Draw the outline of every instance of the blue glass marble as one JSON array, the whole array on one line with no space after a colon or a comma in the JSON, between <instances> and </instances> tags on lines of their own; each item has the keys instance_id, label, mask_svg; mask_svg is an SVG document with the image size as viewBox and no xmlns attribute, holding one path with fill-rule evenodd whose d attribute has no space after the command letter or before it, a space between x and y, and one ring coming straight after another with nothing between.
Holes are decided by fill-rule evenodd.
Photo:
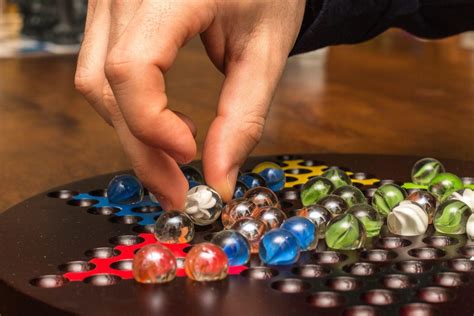
<instances>
[{"instance_id":1,"label":"blue glass marble","mask_svg":"<svg viewBox=\"0 0 474 316\"><path fill-rule=\"evenodd\" d=\"M250 245L246 238L240 233L236 231L232 230L225 230L218 233L212 238L211 242L222 248L222 250L227 254L229 266L236 266L243 265L247 263L250 257Z\"/></svg>"},{"instance_id":2,"label":"blue glass marble","mask_svg":"<svg viewBox=\"0 0 474 316\"><path fill-rule=\"evenodd\" d=\"M201 183L191 180L188 180L189 189L191 189L199 185L201 185Z\"/></svg>"},{"instance_id":3,"label":"blue glass marble","mask_svg":"<svg viewBox=\"0 0 474 316\"><path fill-rule=\"evenodd\" d=\"M196 168L190 165L183 165L179 167L188 181L189 182L194 182L200 184L204 184L204 178L201 172Z\"/></svg>"},{"instance_id":4,"label":"blue glass marble","mask_svg":"<svg viewBox=\"0 0 474 316\"><path fill-rule=\"evenodd\" d=\"M304 217L299 216L295 216L285 220L282 224L280 228L287 230L295 236L301 249L304 250L315 249L317 245L318 240L317 235L317 229L315 224L310 220Z\"/></svg>"},{"instance_id":5,"label":"blue glass marble","mask_svg":"<svg viewBox=\"0 0 474 316\"><path fill-rule=\"evenodd\" d=\"M259 246L259 256L263 263L270 265L287 265L295 263L298 259L300 254L300 247L298 246L298 242L296 238L293 234L286 230L280 228L278 229L274 229L266 233L261 240Z\"/></svg>"},{"instance_id":6,"label":"blue glass marble","mask_svg":"<svg viewBox=\"0 0 474 316\"><path fill-rule=\"evenodd\" d=\"M144 189L142 185L138 179L134 176L130 175L118 175L113 178L110 182L107 189L107 197L110 202L116 204L132 204L137 203L143 200L144 194Z\"/></svg>"},{"instance_id":7,"label":"blue glass marble","mask_svg":"<svg viewBox=\"0 0 474 316\"><path fill-rule=\"evenodd\" d=\"M267 184L267 187L276 192L284 188L286 178L283 170L278 164L271 162L262 162L255 166L252 172L260 174L265 180Z\"/></svg>"},{"instance_id":8,"label":"blue glass marble","mask_svg":"<svg viewBox=\"0 0 474 316\"><path fill-rule=\"evenodd\" d=\"M235 187L234 192L233 199L242 198L247 190L248 190L248 188L243 182L239 181L237 181Z\"/></svg>"},{"instance_id":9,"label":"blue glass marble","mask_svg":"<svg viewBox=\"0 0 474 316\"><path fill-rule=\"evenodd\" d=\"M256 173L249 172L241 175L238 180L242 182L250 189L256 187L265 187L268 185L267 184L264 178L260 175Z\"/></svg>"}]
</instances>

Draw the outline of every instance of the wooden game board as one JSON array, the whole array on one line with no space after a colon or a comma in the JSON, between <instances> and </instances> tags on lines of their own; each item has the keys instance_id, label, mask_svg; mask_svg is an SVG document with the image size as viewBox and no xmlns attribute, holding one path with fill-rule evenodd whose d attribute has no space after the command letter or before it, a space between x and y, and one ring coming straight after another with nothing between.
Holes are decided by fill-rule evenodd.
<instances>
[{"instance_id":1,"label":"wooden game board","mask_svg":"<svg viewBox=\"0 0 474 316\"><path fill-rule=\"evenodd\" d=\"M205 283L194 282L185 277L180 268L177 279L166 285L144 285L133 282L130 268L134 252L144 245L155 241L152 231L154 221L162 210L146 199L141 205L127 206L109 205L103 190L114 174L108 174L61 186L27 200L0 215L0 252L2 260L0 267L0 315L33 314L93 314L228 315L449 315L472 315L471 301L474 297L473 269L474 243L467 241L465 235L448 236L435 233L432 226L424 236L402 238L390 234L384 226L381 236L368 242L365 249L356 251L331 251L321 240L316 251L305 252L296 265L281 267L264 267L255 256L247 266L231 268L231 275L224 281ZM251 158L243 169L250 169L258 162L271 160L281 164L287 176L287 185L279 195L283 209L289 214L300 206L298 188L311 177L320 174L329 166L341 166L369 198L379 184L390 182L399 183L409 189L417 187L408 182L410 169L417 158L407 157L367 155L297 155ZM464 182L473 186L474 163L449 160L441 160L448 170L462 177ZM220 227L216 224L208 227L199 227L194 243L209 240ZM171 247L177 258L184 258L191 245L184 244Z\"/></svg>"}]
</instances>

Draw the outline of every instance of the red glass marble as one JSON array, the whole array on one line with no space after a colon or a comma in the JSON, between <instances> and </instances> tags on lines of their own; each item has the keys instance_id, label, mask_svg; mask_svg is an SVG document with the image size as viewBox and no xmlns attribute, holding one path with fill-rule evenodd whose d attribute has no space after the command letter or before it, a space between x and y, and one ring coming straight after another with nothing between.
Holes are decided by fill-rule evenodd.
<instances>
[{"instance_id":1,"label":"red glass marble","mask_svg":"<svg viewBox=\"0 0 474 316\"><path fill-rule=\"evenodd\" d=\"M224 251L218 246L211 243L203 243L193 246L187 255L185 259L185 272L190 279L197 281L215 281L224 279L228 273L228 259Z\"/></svg>"},{"instance_id":2,"label":"red glass marble","mask_svg":"<svg viewBox=\"0 0 474 316\"><path fill-rule=\"evenodd\" d=\"M132 269L134 279L138 282L143 283L164 283L172 281L175 278L177 266L176 259L172 252L166 247L157 243L145 246L138 251L133 260Z\"/></svg>"}]
</instances>

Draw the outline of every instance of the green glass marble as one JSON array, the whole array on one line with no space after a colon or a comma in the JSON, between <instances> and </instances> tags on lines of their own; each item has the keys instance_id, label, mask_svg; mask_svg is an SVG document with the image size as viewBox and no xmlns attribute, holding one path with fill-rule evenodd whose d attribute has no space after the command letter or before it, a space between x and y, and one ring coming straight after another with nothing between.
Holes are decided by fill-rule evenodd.
<instances>
[{"instance_id":1,"label":"green glass marble","mask_svg":"<svg viewBox=\"0 0 474 316\"><path fill-rule=\"evenodd\" d=\"M432 180L440 173L444 173L445 169L443 165L437 160L433 158L424 158L417 161L412 168L411 175L412 181L416 184L425 185L429 185Z\"/></svg>"},{"instance_id":2,"label":"green glass marble","mask_svg":"<svg viewBox=\"0 0 474 316\"><path fill-rule=\"evenodd\" d=\"M363 224L353 214L345 213L347 214L340 215L332 219L328 225L325 234L325 238L327 246L333 249L348 250L358 249L363 246L366 238L366 233Z\"/></svg>"},{"instance_id":3,"label":"green glass marble","mask_svg":"<svg viewBox=\"0 0 474 316\"><path fill-rule=\"evenodd\" d=\"M442 202L449 198L452 193L463 188L463 183L461 179L457 176L451 173L441 173L434 177L429 186L428 189L438 200L438 201Z\"/></svg>"},{"instance_id":4,"label":"green glass marble","mask_svg":"<svg viewBox=\"0 0 474 316\"><path fill-rule=\"evenodd\" d=\"M401 187L395 184L384 184L377 189L374 193L372 200L372 205L376 210L380 214L385 218L391 210L399 203L405 199L407 195L406 191Z\"/></svg>"},{"instance_id":5,"label":"green glass marble","mask_svg":"<svg viewBox=\"0 0 474 316\"><path fill-rule=\"evenodd\" d=\"M338 188L345 185L351 185L352 183L351 179L350 178L344 171L337 167L329 167L321 176L330 180L333 184L335 188Z\"/></svg>"},{"instance_id":6,"label":"green glass marble","mask_svg":"<svg viewBox=\"0 0 474 316\"><path fill-rule=\"evenodd\" d=\"M366 232L367 237L371 237L378 236L382 227L383 223L383 219L379 213L371 206L367 204L357 204L349 208L347 212L353 215L360 220L364 227Z\"/></svg>"},{"instance_id":7,"label":"green glass marble","mask_svg":"<svg viewBox=\"0 0 474 316\"><path fill-rule=\"evenodd\" d=\"M464 234L466 231L466 226L468 218L471 214L469 206L465 203L461 201L457 200L448 200L439 205L435 213L433 221L436 231L446 234Z\"/></svg>"},{"instance_id":8,"label":"green glass marble","mask_svg":"<svg viewBox=\"0 0 474 316\"><path fill-rule=\"evenodd\" d=\"M343 199L345 200L349 207L350 207L357 204L363 204L367 203L367 200L365 196L361 190L354 186L349 185L345 185L336 189L332 194L339 196Z\"/></svg>"},{"instance_id":9,"label":"green glass marble","mask_svg":"<svg viewBox=\"0 0 474 316\"><path fill-rule=\"evenodd\" d=\"M302 204L306 206L314 204L323 197L327 196L329 194L334 190L334 186L331 181L322 177L318 176L311 179L304 184L301 190L300 196Z\"/></svg>"}]
</instances>

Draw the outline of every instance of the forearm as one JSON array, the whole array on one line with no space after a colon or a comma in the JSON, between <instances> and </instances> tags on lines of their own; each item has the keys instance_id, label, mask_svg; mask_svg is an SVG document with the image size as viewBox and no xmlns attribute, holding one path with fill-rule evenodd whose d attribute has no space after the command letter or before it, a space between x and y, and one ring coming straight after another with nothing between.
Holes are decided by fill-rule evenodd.
<instances>
[{"instance_id":1,"label":"forearm","mask_svg":"<svg viewBox=\"0 0 474 316\"><path fill-rule=\"evenodd\" d=\"M301 31L291 54L298 54L330 45L358 43L371 39L391 27L401 28L417 36L427 38L439 38L474 29L474 0L352 0L308 0L304 19Z\"/></svg>"}]
</instances>

